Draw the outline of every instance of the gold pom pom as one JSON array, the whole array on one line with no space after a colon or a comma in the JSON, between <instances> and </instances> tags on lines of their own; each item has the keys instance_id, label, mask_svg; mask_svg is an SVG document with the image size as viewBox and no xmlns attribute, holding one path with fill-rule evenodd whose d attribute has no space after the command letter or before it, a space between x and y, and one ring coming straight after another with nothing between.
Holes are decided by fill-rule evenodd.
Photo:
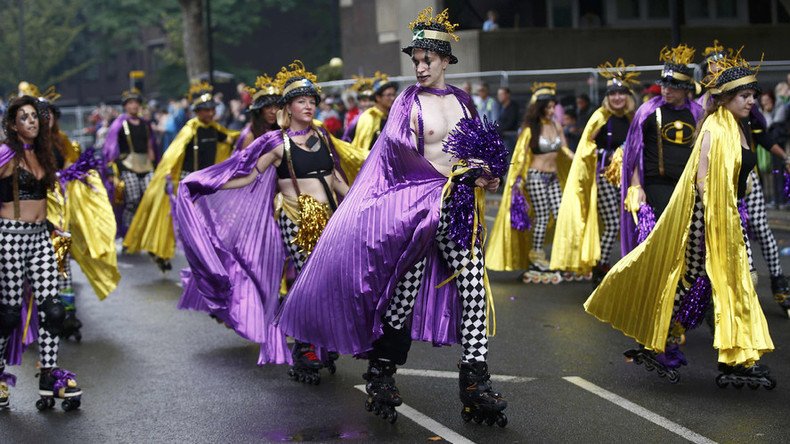
<instances>
[{"instance_id":1,"label":"gold pom pom","mask_svg":"<svg viewBox=\"0 0 790 444\"><path fill-rule=\"evenodd\" d=\"M52 241L57 263L59 273L64 277L68 277L66 270L66 262L68 259L68 254L72 243L71 234L67 232L57 230L52 233Z\"/></svg>"},{"instance_id":2,"label":"gold pom pom","mask_svg":"<svg viewBox=\"0 0 790 444\"><path fill-rule=\"evenodd\" d=\"M619 188L621 184L622 167L623 155L623 148L618 148L613 154L609 165L604 172L604 178L610 183L615 186Z\"/></svg>"},{"instance_id":3,"label":"gold pom pom","mask_svg":"<svg viewBox=\"0 0 790 444\"><path fill-rule=\"evenodd\" d=\"M329 213L326 204L320 202L311 196L302 194L298 196L298 200L300 211L300 219L298 232L294 240L294 244L301 248L304 253L309 254L315 246L329 219Z\"/></svg>"}]
</instances>

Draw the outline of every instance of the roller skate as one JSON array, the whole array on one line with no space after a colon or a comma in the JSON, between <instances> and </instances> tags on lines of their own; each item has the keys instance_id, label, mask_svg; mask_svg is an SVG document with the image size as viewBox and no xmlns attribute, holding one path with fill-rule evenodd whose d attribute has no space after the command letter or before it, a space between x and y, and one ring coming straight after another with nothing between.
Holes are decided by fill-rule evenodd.
<instances>
[{"instance_id":1,"label":"roller skate","mask_svg":"<svg viewBox=\"0 0 790 444\"><path fill-rule=\"evenodd\" d=\"M0 369L0 409L6 409L9 405L9 401L10 395L9 386L15 386L16 381L16 377L12 374L5 372L5 368L3 365Z\"/></svg>"},{"instance_id":2,"label":"roller skate","mask_svg":"<svg viewBox=\"0 0 790 444\"><path fill-rule=\"evenodd\" d=\"M59 295L65 308L66 314L63 323L63 327L60 335L62 339L67 340L72 337L79 343L81 340L81 334L80 330L82 326L81 321L76 317L75 294L71 288L68 288L61 291Z\"/></svg>"},{"instance_id":3,"label":"roller skate","mask_svg":"<svg viewBox=\"0 0 790 444\"><path fill-rule=\"evenodd\" d=\"M657 354L653 351L640 347L635 349L631 349L624 352L627 362L632 362L638 365L644 365L646 370L651 371L656 370L657 374L662 378L667 378L669 382L674 384L680 381L679 366L688 364L685 357L679 349L678 344L669 344L666 348L664 353Z\"/></svg>"},{"instance_id":4,"label":"roller skate","mask_svg":"<svg viewBox=\"0 0 790 444\"><path fill-rule=\"evenodd\" d=\"M731 383L736 389L741 389L744 385L748 385L750 389L755 390L762 386L769 390L776 388L776 382L770 375L770 370L767 366L756 363L749 367L741 365L731 366L719 362L718 368L721 373L715 379L716 384L721 388L725 388Z\"/></svg>"},{"instance_id":5,"label":"roller skate","mask_svg":"<svg viewBox=\"0 0 790 444\"><path fill-rule=\"evenodd\" d=\"M463 407L461 415L464 422L474 421L479 424L484 422L491 427L494 423L501 427L505 427L509 421L503 411L507 406L507 401L498 393L494 391L491 386L487 363L478 361L467 363L463 362L459 363L459 379L460 397Z\"/></svg>"},{"instance_id":6,"label":"roller skate","mask_svg":"<svg viewBox=\"0 0 790 444\"><path fill-rule=\"evenodd\" d=\"M790 285L789 285L786 277L782 275L775 276L771 276L771 286L772 292L776 301L780 306L784 313L790 318Z\"/></svg>"},{"instance_id":7,"label":"roller skate","mask_svg":"<svg viewBox=\"0 0 790 444\"><path fill-rule=\"evenodd\" d=\"M155 263L162 273L167 273L166 272L171 270L172 266L171 262L167 259L159 257L149 252L149 255Z\"/></svg>"},{"instance_id":8,"label":"roller skate","mask_svg":"<svg viewBox=\"0 0 790 444\"><path fill-rule=\"evenodd\" d=\"M339 354L336 352L326 352L326 358L323 362L323 365L328 371L331 375L335 374L337 369L336 366L335 361L339 359Z\"/></svg>"},{"instance_id":9,"label":"roller skate","mask_svg":"<svg viewBox=\"0 0 790 444\"><path fill-rule=\"evenodd\" d=\"M319 371L324 365L315 352L315 347L309 343L295 342L292 354L294 363L288 372L289 377L295 381L316 385L320 384L320 376Z\"/></svg>"},{"instance_id":10,"label":"roller skate","mask_svg":"<svg viewBox=\"0 0 790 444\"><path fill-rule=\"evenodd\" d=\"M521 276L521 280L525 283L559 284L562 280L561 274L559 272L550 270L549 265L545 257L545 253L541 250L532 250L529 254L529 258L531 263L527 271Z\"/></svg>"},{"instance_id":11,"label":"roller skate","mask_svg":"<svg viewBox=\"0 0 790 444\"><path fill-rule=\"evenodd\" d=\"M594 266L592 270L592 284L595 289L602 281L608 272L612 267L607 263L602 262Z\"/></svg>"},{"instance_id":12,"label":"roller skate","mask_svg":"<svg viewBox=\"0 0 790 444\"><path fill-rule=\"evenodd\" d=\"M366 390L368 396L365 402L365 410L370 411L393 424L398 420L398 413L394 408L401 405L402 401L393 376L396 371L396 365L390 361L381 359L373 359L369 361L368 371L362 377L367 381Z\"/></svg>"},{"instance_id":13,"label":"roller skate","mask_svg":"<svg viewBox=\"0 0 790 444\"><path fill-rule=\"evenodd\" d=\"M39 392L40 398L36 403L36 407L40 412L54 407L56 399L63 399L61 406L65 412L80 408L82 391L77 385L74 373L58 368L42 368L39 374Z\"/></svg>"}]
</instances>

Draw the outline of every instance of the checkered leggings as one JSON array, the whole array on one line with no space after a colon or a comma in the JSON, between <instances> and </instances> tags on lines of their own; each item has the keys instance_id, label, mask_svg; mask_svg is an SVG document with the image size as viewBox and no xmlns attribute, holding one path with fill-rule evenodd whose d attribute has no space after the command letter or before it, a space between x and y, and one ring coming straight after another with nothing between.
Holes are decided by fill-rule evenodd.
<instances>
[{"instance_id":1,"label":"checkered leggings","mask_svg":"<svg viewBox=\"0 0 790 444\"><path fill-rule=\"evenodd\" d=\"M281 211L278 221L281 231L282 237L289 255L293 262L297 276L300 273L308 257L301 249L301 248L294 244L299 228L297 224L287 217L285 211Z\"/></svg>"},{"instance_id":2,"label":"checkered leggings","mask_svg":"<svg viewBox=\"0 0 790 444\"><path fill-rule=\"evenodd\" d=\"M437 231L436 240L443 258L454 272L461 271L455 280L462 302L461 344L463 351L462 361L467 362L486 360L488 339L486 332L486 297L484 281L483 251L476 247L473 257L469 250L458 245L448 237L449 224L445 213L442 213ZM395 293L385 314L385 319L391 327L400 330L410 316L421 285L427 259L423 259L413 266L398 284Z\"/></svg>"},{"instance_id":3,"label":"checkered leggings","mask_svg":"<svg viewBox=\"0 0 790 444\"><path fill-rule=\"evenodd\" d=\"M45 223L31 223L0 219L0 304L16 307L22 304L26 283L30 286L38 306L51 299L58 300L57 268L53 247ZM39 310L38 315L39 319L38 340L40 360L42 368L57 367L59 336L52 334L45 326L46 314ZM0 337L0 360L4 355L9 336Z\"/></svg>"},{"instance_id":4,"label":"checkered leggings","mask_svg":"<svg viewBox=\"0 0 790 444\"><path fill-rule=\"evenodd\" d=\"M680 306L683 299L691 287L685 288L684 282L692 286L698 277L706 276L705 259L705 237L704 214L704 207L698 194L696 194L695 205L692 216L687 247L685 254L686 273L683 279L679 281L674 303L673 318ZM754 270L751 247L746 231L742 230L750 267L750 271L754 272Z\"/></svg>"},{"instance_id":5,"label":"checkered leggings","mask_svg":"<svg viewBox=\"0 0 790 444\"><path fill-rule=\"evenodd\" d=\"M562 194L557 174L530 169L528 170L527 189L535 212L536 218L533 230L533 250L543 250L544 240L551 215L556 219L559 210Z\"/></svg>"},{"instance_id":6,"label":"checkered leggings","mask_svg":"<svg viewBox=\"0 0 790 444\"><path fill-rule=\"evenodd\" d=\"M751 191L745 198L749 217L749 226L760 245L763 256L768 266L769 270L771 276L778 276L783 274L783 270L781 264L779 256L779 250L774 236L767 222L764 193L760 181L756 172L752 171L749 176Z\"/></svg>"},{"instance_id":7,"label":"checkered leggings","mask_svg":"<svg viewBox=\"0 0 790 444\"><path fill-rule=\"evenodd\" d=\"M124 201L122 215L122 221L125 227L129 227L143 195L152 178L152 173L135 173L129 170L125 170L120 172L120 179L125 183L124 194Z\"/></svg>"},{"instance_id":8,"label":"checkered leggings","mask_svg":"<svg viewBox=\"0 0 790 444\"><path fill-rule=\"evenodd\" d=\"M604 228L601 238L601 263L608 263L616 239L619 231L619 221L620 191L619 187L613 185L602 175L598 175L597 180L597 205L598 213L604 224Z\"/></svg>"}]
</instances>

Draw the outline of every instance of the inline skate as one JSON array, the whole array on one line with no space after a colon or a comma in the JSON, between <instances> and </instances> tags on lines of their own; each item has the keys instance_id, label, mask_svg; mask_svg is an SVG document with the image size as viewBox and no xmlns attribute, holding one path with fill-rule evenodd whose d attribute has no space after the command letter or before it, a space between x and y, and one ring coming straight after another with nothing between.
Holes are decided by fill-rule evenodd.
<instances>
[{"instance_id":1,"label":"inline skate","mask_svg":"<svg viewBox=\"0 0 790 444\"><path fill-rule=\"evenodd\" d=\"M718 368L721 373L715 379L716 384L721 388L725 388L730 384L737 389L741 389L744 385L748 385L749 389L756 390L761 386L769 390L776 388L776 382L770 375L770 370L767 366L756 363L749 367L741 365L730 366L719 362Z\"/></svg>"},{"instance_id":2,"label":"inline skate","mask_svg":"<svg viewBox=\"0 0 790 444\"><path fill-rule=\"evenodd\" d=\"M549 264L545 257L545 252L541 250L531 250L529 254L530 265L527 271L521 275L521 280L525 283L559 284L562 280L561 274L557 271L553 271L549 268Z\"/></svg>"},{"instance_id":3,"label":"inline skate","mask_svg":"<svg viewBox=\"0 0 790 444\"><path fill-rule=\"evenodd\" d=\"M459 362L459 378L460 398L463 405L461 415L464 422L474 421L479 424L484 422L491 427L494 423L501 427L505 427L509 421L503 411L507 406L507 401L498 393L493 390L491 386L487 363L477 361L475 362Z\"/></svg>"},{"instance_id":4,"label":"inline skate","mask_svg":"<svg viewBox=\"0 0 790 444\"><path fill-rule=\"evenodd\" d=\"M366 386L366 391L368 396L365 402L365 410L370 411L393 424L398 420L398 413L394 408L403 404L393 376L396 371L396 365L389 360L381 359L370 359L367 372L362 377L367 381Z\"/></svg>"},{"instance_id":5,"label":"inline skate","mask_svg":"<svg viewBox=\"0 0 790 444\"><path fill-rule=\"evenodd\" d=\"M289 377L295 381L316 385L320 384L320 375L319 371L324 365L322 361L318 358L313 345L308 343L295 342L292 353L294 364L288 371Z\"/></svg>"},{"instance_id":6,"label":"inline skate","mask_svg":"<svg viewBox=\"0 0 790 444\"><path fill-rule=\"evenodd\" d=\"M8 408L9 404L10 393L9 386L15 386L16 378L13 374L7 373L6 374L4 365L0 367L0 409Z\"/></svg>"},{"instance_id":7,"label":"inline skate","mask_svg":"<svg viewBox=\"0 0 790 444\"><path fill-rule=\"evenodd\" d=\"M676 384L680 379L679 366L688 364L685 357L677 344L669 344L663 353L658 354L641 346L635 349L631 349L624 352L627 362L632 362L638 365L643 365L647 371L651 371L655 370L660 377L668 379L670 383Z\"/></svg>"}]
</instances>

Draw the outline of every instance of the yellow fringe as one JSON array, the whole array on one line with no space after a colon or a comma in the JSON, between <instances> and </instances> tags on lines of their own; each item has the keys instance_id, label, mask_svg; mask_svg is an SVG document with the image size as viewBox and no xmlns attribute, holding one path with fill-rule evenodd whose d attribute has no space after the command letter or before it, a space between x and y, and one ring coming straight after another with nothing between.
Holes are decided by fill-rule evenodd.
<instances>
[{"instance_id":1,"label":"yellow fringe","mask_svg":"<svg viewBox=\"0 0 790 444\"><path fill-rule=\"evenodd\" d=\"M619 188L621 184L622 169L623 151L622 147L615 150L614 154L612 156L610 164L604 172L604 176L608 182Z\"/></svg>"},{"instance_id":2,"label":"yellow fringe","mask_svg":"<svg viewBox=\"0 0 790 444\"><path fill-rule=\"evenodd\" d=\"M299 229L293 243L300 247L305 253L309 255L317 243L320 236L328 222L329 216L327 209L327 205L318 201L310 195L303 194L298 196L300 213Z\"/></svg>"}]
</instances>

